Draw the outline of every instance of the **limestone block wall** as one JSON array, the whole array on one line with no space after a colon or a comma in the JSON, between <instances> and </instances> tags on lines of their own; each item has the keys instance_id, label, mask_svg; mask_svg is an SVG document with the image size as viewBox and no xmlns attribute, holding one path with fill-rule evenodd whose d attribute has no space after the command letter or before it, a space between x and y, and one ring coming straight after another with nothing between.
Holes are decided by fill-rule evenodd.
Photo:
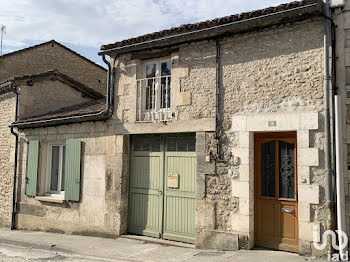
<instances>
[{"instance_id":1,"label":"limestone block wall","mask_svg":"<svg viewBox=\"0 0 350 262\"><path fill-rule=\"evenodd\" d=\"M228 229L239 233L242 245L248 238L247 246L252 248L254 236L254 170L253 132L282 131L297 131L299 190L300 214L299 225L300 253L312 253L311 247L313 225L316 224L321 230L325 230L325 219L326 215L324 193L324 179L323 160L319 160L319 151L323 150L323 118L321 113L323 108L323 86L322 82L323 66L322 19L312 21L264 31L257 34L248 34L223 41L222 46L223 82L224 94L221 98L222 112L222 138L224 157L228 158L230 153L240 159L240 165L229 165L226 175L231 178L231 190L238 207L236 211L231 213ZM268 120L276 120L277 127L268 128ZM305 35L309 36L306 41Z\"/></svg>"},{"instance_id":2,"label":"limestone block wall","mask_svg":"<svg viewBox=\"0 0 350 262\"><path fill-rule=\"evenodd\" d=\"M18 173L19 183L17 218L17 228L22 229L47 231L74 234L114 237L126 232L127 192L127 176L128 156L129 140L128 136L115 136L111 131L111 126L102 121L93 123L84 123L65 126L31 129L26 130L21 133L20 146L20 161ZM29 197L25 195L26 149L28 140L33 139L40 141L40 146L38 186L38 195L44 194L45 177L47 157L46 152L48 143L65 143L66 139L73 139L73 138L82 140L81 185L80 202L55 203L43 201L43 199Z\"/></svg>"},{"instance_id":3,"label":"limestone block wall","mask_svg":"<svg viewBox=\"0 0 350 262\"><path fill-rule=\"evenodd\" d=\"M324 192L323 114L323 18L308 19L309 20L221 39L220 88L219 128L221 157L226 163L215 163L206 160L210 153L215 153L215 96L215 60L216 52L215 41L205 41L181 45L178 51L171 55L172 66L172 108L174 115L171 123L135 123L136 95L136 80L141 77L142 60L131 59L131 55L121 55L117 63L115 79L117 91L115 130L116 134L191 132L197 132L197 168L196 247L204 246L206 240L219 232L231 233L231 237L237 233L240 248L252 248L254 241L253 170L252 139L254 132L271 131L265 128L270 115L277 118L278 126L274 131L297 131L299 156L300 214L300 253L313 253L311 243L313 225L317 225L320 231L324 231L326 218ZM230 155L235 155L240 158L241 163L235 166L230 160ZM246 121L251 118L250 122L243 127L238 124ZM206 119L212 119L211 124L205 124Z\"/></svg>"},{"instance_id":4,"label":"limestone block wall","mask_svg":"<svg viewBox=\"0 0 350 262\"><path fill-rule=\"evenodd\" d=\"M111 63L115 65L115 77L114 77L116 97L114 122L115 121L117 134L130 133L161 133L184 132L211 131L215 131L215 45L211 42L200 43L183 45L178 51L171 54L168 58L172 61L171 84L171 107L173 114L172 121L165 125L162 123L135 123L136 119L136 114L137 80L143 78L142 73L144 61L139 59L131 59L131 54L121 55L116 62L112 60Z\"/></svg>"},{"instance_id":5,"label":"limestone block wall","mask_svg":"<svg viewBox=\"0 0 350 262\"><path fill-rule=\"evenodd\" d=\"M26 116L26 117L39 115L65 107L90 101L93 99L85 96L80 92L69 86L59 81L54 81L49 79L45 79L40 81L35 81L32 86L24 84L18 86L20 96L19 99L19 116Z\"/></svg>"},{"instance_id":6,"label":"limestone block wall","mask_svg":"<svg viewBox=\"0 0 350 262\"><path fill-rule=\"evenodd\" d=\"M95 232L112 232L117 235L126 231L127 210L128 144L128 134L156 133L196 132L197 171L196 184L196 246L208 247L208 239L232 239L236 237L240 248L251 248L254 242L253 173L252 139L254 132L275 131L297 131L299 168L299 195L302 212L300 219L300 253L311 253L312 226L316 224L321 231L325 230L323 136L323 20L319 18L221 39L220 112L220 149L224 163L216 163L207 160L210 152L215 153L215 41L205 41L182 45L170 57L173 66L172 75L172 108L174 115L171 123L135 123L136 109L136 82L140 77L140 69L144 61L131 58L130 54L121 55L115 63L115 114L109 121L29 130L24 131L23 138L27 139L34 138L46 141L63 140L69 138L80 138L84 141L82 203L70 203L63 205L45 203L25 196L23 183L21 189L18 222L18 228L65 231L69 233L86 232L90 223ZM265 128L271 115L278 123L274 130ZM20 179L24 184L25 160L22 156ZM97 194L90 191L88 186L99 183ZM230 155L236 156L241 160L239 165L232 163ZM101 215L94 215L91 210L101 210ZM21 140L24 155L25 141Z\"/></svg>"},{"instance_id":7,"label":"limestone block wall","mask_svg":"<svg viewBox=\"0 0 350 262\"><path fill-rule=\"evenodd\" d=\"M0 83L12 77L24 75L41 73L53 69L58 69L61 73L65 74L78 81L101 93L106 94L107 71L103 68L86 59L54 42L51 41L42 45L19 52L2 56L0 59Z\"/></svg>"},{"instance_id":8,"label":"limestone block wall","mask_svg":"<svg viewBox=\"0 0 350 262\"><path fill-rule=\"evenodd\" d=\"M240 248L251 248L254 243L254 204L253 185L254 177L253 166L254 162L252 137L255 132L270 131L266 128L268 119L277 119L278 127L273 131L297 131L299 151L299 161L300 188L301 213L308 218L300 217L300 253L312 253L311 245L313 225L316 224L321 230L325 230L325 219L324 178L323 161L318 159L318 152L323 149L323 81L323 66L322 19L315 20L243 35L221 40L222 89L220 99L220 111L221 135L220 144L222 156L228 162L217 164L216 169L203 169L198 167L205 175L206 198L197 203L197 211L212 217L209 228L199 221L197 225L205 231L210 230L238 233ZM207 133L207 151L214 150L212 133ZM231 154L240 158L240 165L234 165L229 160ZM195 74L190 67L189 79ZM200 107L191 108L192 113L196 110L200 111ZM305 198L311 194L313 198ZM198 211L201 206L204 211ZM303 38L307 34L308 39ZM198 89L204 88L199 85Z\"/></svg>"},{"instance_id":9,"label":"limestone block wall","mask_svg":"<svg viewBox=\"0 0 350 262\"><path fill-rule=\"evenodd\" d=\"M260 132L291 131L297 131L297 171L298 179L297 183L298 197L298 216L299 238L299 253L306 254L316 253L312 245L314 228L316 227L318 232L326 230L326 217L324 193L325 185L323 165L320 160L321 156L320 152L323 148L323 144L315 139L315 131L319 136L321 132L319 124L321 121L319 112L310 112L308 113L259 114L249 115L234 115L232 119L232 125L231 130L232 134L239 137L239 141L237 145L232 148L232 154L240 160L238 165L233 165L229 171L232 175L232 193L238 200L238 207L236 213L231 213L232 229L240 232L243 238L245 234L249 240L249 247L253 247L254 230L254 132ZM276 121L276 126L272 127L268 127L268 121ZM318 236L320 242L320 233Z\"/></svg>"},{"instance_id":10,"label":"limestone block wall","mask_svg":"<svg viewBox=\"0 0 350 262\"><path fill-rule=\"evenodd\" d=\"M0 94L0 160L0 223L0 227L9 227L11 220L12 202L13 174L14 152L14 145L15 141L14 137L10 132L9 125L14 121L15 111L15 95L11 92L7 92L9 93Z\"/></svg>"}]
</instances>

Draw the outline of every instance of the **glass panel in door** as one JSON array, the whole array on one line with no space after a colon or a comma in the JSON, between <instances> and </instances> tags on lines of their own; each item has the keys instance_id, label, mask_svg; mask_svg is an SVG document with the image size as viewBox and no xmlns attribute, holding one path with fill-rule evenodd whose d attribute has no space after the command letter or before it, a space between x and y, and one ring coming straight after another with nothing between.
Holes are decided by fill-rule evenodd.
<instances>
[{"instance_id":1,"label":"glass panel in door","mask_svg":"<svg viewBox=\"0 0 350 262\"><path fill-rule=\"evenodd\" d=\"M295 144L282 141L279 141L279 194L279 198L283 198L294 199L295 197Z\"/></svg>"},{"instance_id":2,"label":"glass panel in door","mask_svg":"<svg viewBox=\"0 0 350 262\"><path fill-rule=\"evenodd\" d=\"M264 197L275 197L275 153L276 155L275 148L275 141L269 141L271 142L262 143L261 146L261 160L260 158L261 163L260 168L261 175L260 180L260 190L261 194L260 195Z\"/></svg>"}]
</instances>

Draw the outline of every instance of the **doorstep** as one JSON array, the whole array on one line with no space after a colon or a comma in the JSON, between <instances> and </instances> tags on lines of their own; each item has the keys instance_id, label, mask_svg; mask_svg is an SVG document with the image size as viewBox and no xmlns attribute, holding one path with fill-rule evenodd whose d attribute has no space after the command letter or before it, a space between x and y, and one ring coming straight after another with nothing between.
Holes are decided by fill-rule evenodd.
<instances>
[{"instance_id":1,"label":"doorstep","mask_svg":"<svg viewBox=\"0 0 350 262\"><path fill-rule=\"evenodd\" d=\"M124 238L138 240L143 241L147 243L153 243L161 245L170 246L182 247L187 248L195 248L195 245L181 242L168 240L155 238L146 236L137 235L125 234L127 235L122 235L121 238Z\"/></svg>"}]
</instances>

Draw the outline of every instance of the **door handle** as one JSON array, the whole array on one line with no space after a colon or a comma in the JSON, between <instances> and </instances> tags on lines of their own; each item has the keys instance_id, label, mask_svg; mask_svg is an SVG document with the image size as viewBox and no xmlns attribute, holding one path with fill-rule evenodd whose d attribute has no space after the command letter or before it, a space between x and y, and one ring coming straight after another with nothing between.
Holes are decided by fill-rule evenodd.
<instances>
[{"instance_id":1,"label":"door handle","mask_svg":"<svg viewBox=\"0 0 350 262\"><path fill-rule=\"evenodd\" d=\"M281 212L286 213L294 213L294 208L287 208L283 207L281 210Z\"/></svg>"},{"instance_id":2,"label":"door handle","mask_svg":"<svg viewBox=\"0 0 350 262\"><path fill-rule=\"evenodd\" d=\"M157 190L159 196L162 196L163 195L163 191L159 190Z\"/></svg>"}]
</instances>

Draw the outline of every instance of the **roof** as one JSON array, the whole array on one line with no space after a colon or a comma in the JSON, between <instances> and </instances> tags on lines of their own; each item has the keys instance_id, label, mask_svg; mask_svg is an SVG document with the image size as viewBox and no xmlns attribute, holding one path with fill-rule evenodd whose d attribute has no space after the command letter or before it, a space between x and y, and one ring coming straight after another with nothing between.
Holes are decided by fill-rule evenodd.
<instances>
[{"instance_id":1,"label":"roof","mask_svg":"<svg viewBox=\"0 0 350 262\"><path fill-rule=\"evenodd\" d=\"M242 13L191 24L185 24L165 30L143 35L125 40L116 42L111 44L102 45L100 54L115 51L131 45L149 42L164 41L165 38L170 38L174 39L181 35L187 34L187 36L199 31L207 33L221 28L226 30L217 31L216 35L225 33L225 31L229 30L234 33L267 26L284 22L288 22L299 19L304 19L316 14L320 14L322 12L323 2L320 0L304 0L302 1L296 1L288 3L249 12ZM261 18L261 20L253 24L252 21L256 18ZM249 26L247 26L247 22L251 22ZM266 21L263 22L263 17ZM232 29L227 27L232 26Z\"/></svg>"},{"instance_id":2,"label":"roof","mask_svg":"<svg viewBox=\"0 0 350 262\"><path fill-rule=\"evenodd\" d=\"M35 121L39 121L56 119L61 118L77 116L82 116L88 114L92 114L102 112L106 107L106 100L104 99L97 99L99 100L94 100L71 106L62 108L54 111L51 111L41 115L27 117L25 116L22 117L17 121L13 124L27 123Z\"/></svg>"},{"instance_id":3,"label":"roof","mask_svg":"<svg viewBox=\"0 0 350 262\"><path fill-rule=\"evenodd\" d=\"M37 74L18 76L9 79L5 81L0 83L0 87L8 82L12 82L12 86L16 86L23 83L24 82L29 85L31 85L36 81L40 80L44 78L51 77L51 80L57 80L62 82L68 85L87 96L88 96L94 99L99 99L104 98L104 95L91 88L90 88L83 84L62 73L61 73L56 69L51 70L47 71Z\"/></svg>"},{"instance_id":4,"label":"roof","mask_svg":"<svg viewBox=\"0 0 350 262\"><path fill-rule=\"evenodd\" d=\"M50 41L45 42L35 45L22 49L18 50L8 53L4 54L1 56L0 57L1 58L7 57L15 54L27 51L31 49L37 48L45 45L52 44L52 45L55 44L62 47L63 48L75 55L76 55L92 64L106 71L107 71L105 68L89 59L76 52L62 44L54 40L50 40Z\"/></svg>"}]
</instances>

